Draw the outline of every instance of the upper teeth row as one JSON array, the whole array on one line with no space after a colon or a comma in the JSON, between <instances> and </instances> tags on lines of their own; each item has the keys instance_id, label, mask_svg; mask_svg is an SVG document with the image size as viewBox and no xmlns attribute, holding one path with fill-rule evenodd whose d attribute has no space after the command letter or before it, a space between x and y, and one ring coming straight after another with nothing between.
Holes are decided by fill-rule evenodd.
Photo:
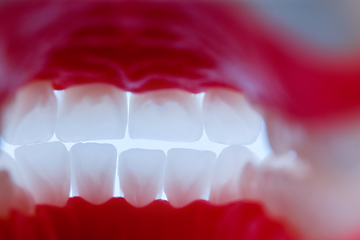
<instances>
[{"instance_id":1,"label":"upper teeth row","mask_svg":"<svg viewBox=\"0 0 360 240\"><path fill-rule=\"evenodd\" d=\"M124 137L127 126L130 137L134 139L149 139L180 142L193 142L201 138L204 127L208 137L211 141L224 144L249 144L255 141L261 130L261 116L251 108L249 104L242 95L229 90L215 89L206 91L202 107L198 97L194 94L178 90L165 90L149 92L144 94L131 94L129 101L125 92L113 86L104 84L91 84L71 87L58 94L60 98L56 98L50 82L35 82L20 89L7 103L3 111L2 136L9 144L20 145L49 141L55 133L59 140L65 142L72 142L109 139L120 139Z\"/></svg>"}]
</instances>

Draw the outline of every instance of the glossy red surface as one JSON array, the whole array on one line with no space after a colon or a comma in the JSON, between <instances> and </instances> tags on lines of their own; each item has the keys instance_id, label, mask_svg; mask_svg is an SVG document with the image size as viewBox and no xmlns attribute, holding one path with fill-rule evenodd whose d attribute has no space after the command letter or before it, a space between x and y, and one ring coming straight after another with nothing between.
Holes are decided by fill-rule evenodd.
<instances>
[{"instance_id":1,"label":"glossy red surface","mask_svg":"<svg viewBox=\"0 0 360 240\"><path fill-rule=\"evenodd\" d=\"M61 89L76 84L98 81L111 83L131 92L139 92L162 88L181 88L191 92L201 92L210 87L223 86L243 91L254 101L271 108L276 108L301 118L316 118L339 113L346 110L357 109L360 104L360 53L356 52L342 56L335 51L310 44L306 39L296 35L291 30L271 25L271 21L257 13L251 5L239 4L210 3L191 1L63 1L21 1L1 5L0 10L0 60L1 96L15 89L24 82L40 79L52 80L56 89Z\"/></svg>"},{"instance_id":2,"label":"glossy red surface","mask_svg":"<svg viewBox=\"0 0 360 240\"><path fill-rule=\"evenodd\" d=\"M143 208L134 208L122 198L114 198L102 205L96 206L89 203L80 198L72 198L64 208L60 208L38 205L35 216L30 217L13 211L8 221L0 221L0 239L17 239L40 240L50 239L54 240L105 239L149 239L166 240L170 239L205 240L217 239L226 240L240 239L245 240L291 240L295 238L286 231L282 225L268 218L259 205L239 202L216 208L205 201L197 201L181 209L173 209L167 201L158 200Z\"/></svg>"}]
</instances>

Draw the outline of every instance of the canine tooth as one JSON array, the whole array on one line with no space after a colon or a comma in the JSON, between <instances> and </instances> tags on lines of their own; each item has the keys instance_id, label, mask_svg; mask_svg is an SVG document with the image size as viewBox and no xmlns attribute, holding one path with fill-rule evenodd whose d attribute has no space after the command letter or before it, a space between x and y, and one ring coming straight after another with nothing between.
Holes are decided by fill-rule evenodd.
<instances>
[{"instance_id":1,"label":"canine tooth","mask_svg":"<svg viewBox=\"0 0 360 240\"><path fill-rule=\"evenodd\" d=\"M115 178L117 153L116 148L110 144L86 143L76 143L70 150L73 178L73 186L77 191L78 195L93 204L101 204L112 198Z\"/></svg>"},{"instance_id":2,"label":"canine tooth","mask_svg":"<svg viewBox=\"0 0 360 240\"><path fill-rule=\"evenodd\" d=\"M64 206L69 197L70 187L70 156L64 144L59 142L50 142L41 144L21 146L15 150L15 157L22 172L25 181L37 204L47 204L57 206Z\"/></svg>"},{"instance_id":3,"label":"canine tooth","mask_svg":"<svg viewBox=\"0 0 360 240\"><path fill-rule=\"evenodd\" d=\"M41 142L45 142L51 139L54 133L56 121L57 107L57 102L50 82L35 82L21 88L14 97L12 97L6 105L3 111L2 128L2 136L6 142L14 145L18 145Z\"/></svg>"},{"instance_id":4,"label":"canine tooth","mask_svg":"<svg viewBox=\"0 0 360 240\"><path fill-rule=\"evenodd\" d=\"M114 139L120 139L124 137L127 123L127 101L125 92L122 91L110 85L104 84L86 84L88 85L75 86L64 90L63 100L60 102L58 122L56 131L56 135L58 139L64 142L69 142L93 140Z\"/></svg>"},{"instance_id":5,"label":"canine tooth","mask_svg":"<svg viewBox=\"0 0 360 240\"><path fill-rule=\"evenodd\" d=\"M214 170L212 177L211 184L210 196L209 201L218 204L225 204L237 200L239 200L243 197L240 190L241 177L243 169L246 163L251 162L255 162L255 163L260 161L255 154L245 147L239 146L234 145L226 148L221 152L217 159L215 163Z\"/></svg>"},{"instance_id":6,"label":"canine tooth","mask_svg":"<svg viewBox=\"0 0 360 240\"><path fill-rule=\"evenodd\" d=\"M16 163L7 153L0 151L0 217L6 217L11 209L15 209L28 214L32 213L34 210L34 200L28 191L27 191L23 181L22 181L20 172Z\"/></svg>"},{"instance_id":7,"label":"canine tooth","mask_svg":"<svg viewBox=\"0 0 360 240\"><path fill-rule=\"evenodd\" d=\"M126 200L134 206L138 207L142 207L150 203L162 194L163 182L166 160L166 154L161 150L130 149L119 154L119 170L118 172L120 180L120 185Z\"/></svg>"},{"instance_id":8,"label":"canine tooth","mask_svg":"<svg viewBox=\"0 0 360 240\"><path fill-rule=\"evenodd\" d=\"M188 149L170 149L167 154L167 160L168 160L165 172L165 177L164 190L171 205L175 207L182 207L197 199L205 198L209 191L212 171L216 158L216 154L210 151L203 151Z\"/></svg>"},{"instance_id":9,"label":"canine tooth","mask_svg":"<svg viewBox=\"0 0 360 240\"><path fill-rule=\"evenodd\" d=\"M224 89L214 89L206 92L205 95L203 105L203 115L204 127L209 140L218 143L232 145L241 145L253 143L259 135L262 127L262 119L259 113L256 112L249 104L243 95L233 91Z\"/></svg>"},{"instance_id":10,"label":"canine tooth","mask_svg":"<svg viewBox=\"0 0 360 240\"><path fill-rule=\"evenodd\" d=\"M134 139L144 139L159 140L181 142L190 142L195 141L201 138L203 131L199 102L194 94L191 94L184 91L176 90L162 90L139 94L132 94L130 100L129 123L129 136Z\"/></svg>"}]
</instances>

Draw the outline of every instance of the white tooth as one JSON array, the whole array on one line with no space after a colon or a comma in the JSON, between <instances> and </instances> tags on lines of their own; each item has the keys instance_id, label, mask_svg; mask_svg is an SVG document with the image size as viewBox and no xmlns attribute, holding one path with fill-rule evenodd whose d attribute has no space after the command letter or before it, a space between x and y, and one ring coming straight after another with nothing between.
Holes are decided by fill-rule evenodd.
<instances>
[{"instance_id":1,"label":"white tooth","mask_svg":"<svg viewBox=\"0 0 360 240\"><path fill-rule=\"evenodd\" d=\"M34 210L34 201L32 197L25 187L24 183L16 163L7 153L0 151L0 217L6 217L11 209L15 209L28 214L32 213Z\"/></svg>"},{"instance_id":2,"label":"white tooth","mask_svg":"<svg viewBox=\"0 0 360 240\"><path fill-rule=\"evenodd\" d=\"M16 183L17 185L21 185L21 186L25 184L21 175L21 173L17 164L13 158L10 155L5 152L1 150L0 151L0 169L6 170L9 171L12 177Z\"/></svg>"},{"instance_id":3,"label":"white tooth","mask_svg":"<svg viewBox=\"0 0 360 240\"><path fill-rule=\"evenodd\" d=\"M113 194L114 184L116 169L116 164L117 152L115 147L110 144L86 143L76 143L70 150L70 154L72 163L73 181L73 187L75 187L79 196L94 204L101 204L112 198Z\"/></svg>"},{"instance_id":4,"label":"white tooth","mask_svg":"<svg viewBox=\"0 0 360 240\"><path fill-rule=\"evenodd\" d=\"M262 125L262 119L259 113L256 112L249 104L243 95L231 90L221 89L213 89L206 92L203 104L203 115L204 127L209 140L218 143L232 145L238 145L251 144L256 140L260 133Z\"/></svg>"},{"instance_id":5,"label":"white tooth","mask_svg":"<svg viewBox=\"0 0 360 240\"><path fill-rule=\"evenodd\" d=\"M64 142L69 142L93 140L114 139L120 139L124 137L127 123L127 104L126 93L110 85L104 84L89 84L85 85L75 86L64 90L63 100L60 102L58 122L56 131L56 135L58 139Z\"/></svg>"},{"instance_id":6,"label":"white tooth","mask_svg":"<svg viewBox=\"0 0 360 240\"><path fill-rule=\"evenodd\" d=\"M165 177L164 190L171 205L175 207L182 207L197 199L206 198L210 188L211 175L216 158L216 154L210 151L203 151L188 149L170 149L167 154L167 158L168 160L165 172Z\"/></svg>"},{"instance_id":7,"label":"white tooth","mask_svg":"<svg viewBox=\"0 0 360 240\"><path fill-rule=\"evenodd\" d=\"M31 143L44 142L49 140L53 137L56 122L57 106L57 102L50 82L46 82L36 82L25 86L20 89L13 98L9 99L9 101L5 106L2 116L3 116L2 125L2 136L6 142L15 145L19 145Z\"/></svg>"},{"instance_id":8,"label":"white tooth","mask_svg":"<svg viewBox=\"0 0 360 240\"><path fill-rule=\"evenodd\" d=\"M134 206L138 207L142 207L150 203L158 197L162 193L164 172L165 171L166 157L165 153L161 150L130 149L121 153L119 157L119 171L120 185L126 200Z\"/></svg>"},{"instance_id":9,"label":"white tooth","mask_svg":"<svg viewBox=\"0 0 360 240\"><path fill-rule=\"evenodd\" d=\"M243 199L250 200L258 200L258 183L257 179L258 171L258 163L252 162L247 162L244 167L240 178L240 193L243 198Z\"/></svg>"},{"instance_id":10,"label":"white tooth","mask_svg":"<svg viewBox=\"0 0 360 240\"><path fill-rule=\"evenodd\" d=\"M279 113L268 111L265 116L266 125L269 142L274 152L279 155L287 153L290 150L296 150L297 147L302 144L305 138L305 132L301 125L295 121Z\"/></svg>"},{"instance_id":11,"label":"white tooth","mask_svg":"<svg viewBox=\"0 0 360 240\"><path fill-rule=\"evenodd\" d=\"M259 166L257 170L257 175L256 179L257 183L257 193L256 195L259 200L265 201L268 207L269 211L278 216L281 211L280 209L285 207L284 202L280 201L283 193L278 191L285 190L289 192L289 197L293 191L290 187L295 187L297 183L301 183L301 180L304 179L309 170L307 165L300 163L296 158L296 154L288 153L283 155L271 155L264 160Z\"/></svg>"},{"instance_id":12,"label":"white tooth","mask_svg":"<svg viewBox=\"0 0 360 240\"><path fill-rule=\"evenodd\" d=\"M129 122L129 136L134 139L146 139L170 141L181 142L190 142L195 141L201 138L203 131L200 110L200 105L195 95L179 90L161 90L142 94L132 94L130 99Z\"/></svg>"},{"instance_id":13,"label":"white tooth","mask_svg":"<svg viewBox=\"0 0 360 240\"><path fill-rule=\"evenodd\" d=\"M296 228L301 235L302 239L348 239L345 234L357 232L359 228L360 214L359 206L360 192L358 187L359 177L339 179L334 175L324 175L318 171L314 172L312 168L302 160L296 158L294 154L288 154L279 156L273 155L264 160L256 170L256 200L262 202L268 212L277 218L283 219Z\"/></svg>"},{"instance_id":14,"label":"white tooth","mask_svg":"<svg viewBox=\"0 0 360 240\"><path fill-rule=\"evenodd\" d=\"M256 163L260 161L255 154L245 147L239 146L234 145L226 148L221 152L217 159L215 164L211 182L211 188L209 201L218 204L225 204L234 201L239 200L243 198L240 187L241 181L241 177L243 169L246 163Z\"/></svg>"},{"instance_id":15,"label":"white tooth","mask_svg":"<svg viewBox=\"0 0 360 240\"><path fill-rule=\"evenodd\" d=\"M47 204L57 206L64 206L69 197L70 187L70 156L64 144L59 142L50 142L41 144L21 146L15 150L15 157L22 171L24 179L37 204Z\"/></svg>"}]
</instances>

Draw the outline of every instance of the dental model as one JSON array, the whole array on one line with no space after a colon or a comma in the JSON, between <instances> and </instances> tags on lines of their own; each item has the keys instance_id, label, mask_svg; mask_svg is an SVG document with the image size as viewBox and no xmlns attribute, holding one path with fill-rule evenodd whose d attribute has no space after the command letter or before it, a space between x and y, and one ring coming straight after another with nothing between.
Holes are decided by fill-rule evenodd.
<instances>
[{"instance_id":1,"label":"dental model","mask_svg":"<svg viewBox=\"0 0 360 240\"><path fill-rule=\"evenodd\" d=\"M305 240L360 240L360 35L359 18L360 4L355 1L331 1L319 0L298 2L226 1L125 1L59 1L39 1L0 1L0 101L2 108L0 125L3 144L15 148L13 157L4 151L0 152L0 239L178 239L265 240L270 239ZM249 144L256 142L265 124L272 152L264 156L250 150ZM196 148L205 139L212 146ZM126 139L130 139L139 146L130 146ZM165 150L157 149L155 143L164 146Z\"/></svg>"}]
</instances>

